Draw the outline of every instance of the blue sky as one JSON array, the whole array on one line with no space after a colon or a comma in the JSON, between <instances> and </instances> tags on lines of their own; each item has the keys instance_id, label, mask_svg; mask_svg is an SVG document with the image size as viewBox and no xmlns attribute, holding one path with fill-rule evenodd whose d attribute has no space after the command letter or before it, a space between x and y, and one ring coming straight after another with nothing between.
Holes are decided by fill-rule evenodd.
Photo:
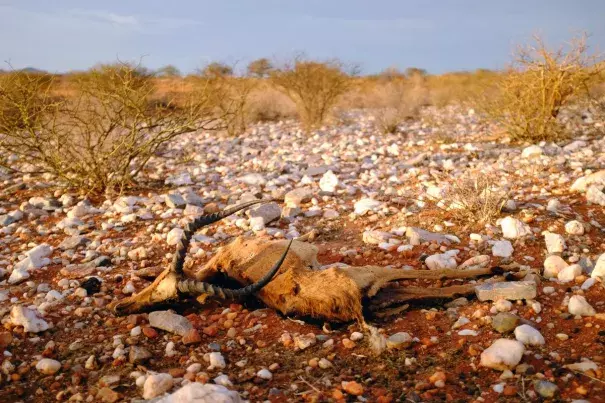
<instances>
[{"instance_id":1,"label":"blue sky","mask_svg":"<svg viewBox=\"0 0 605 403\"><path fill-rule=\"evenodd\" d=\"M590 44L595 48L605 49L605 0L346 0L206 0L160 1L151 0L57 1L0 0L0 59L11 63L14 68L35 67L53 71L86 69L98 62L143 59L143 65L153 68L172 63L184 72L189 72L212 61L221 61L242 68L251 60L262 56L282 61L300 52L317 59L336 58L359 65L363 73L377 72L392 65L404 69L411 66L424 68L433 73L480 68L501 68L505 66L516 44L527 40L538 31L552 44L561 43L580 30L591 32Z\"/></svg>"}]
</instances>

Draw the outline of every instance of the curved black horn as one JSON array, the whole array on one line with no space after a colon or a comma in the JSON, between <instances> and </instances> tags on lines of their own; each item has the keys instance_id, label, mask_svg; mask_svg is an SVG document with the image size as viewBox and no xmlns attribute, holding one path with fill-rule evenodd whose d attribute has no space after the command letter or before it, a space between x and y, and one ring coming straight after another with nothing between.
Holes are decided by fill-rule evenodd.
<instances>
[{"instance_id":1,"label":"curved black horn","mask_svg":"<svg viewBox=\"0 0 605 403\"><path fill-rule=\"evenodd\" d=\"M177 287L180 292L194 295L207 294L211 296L216 296L223 299L235 299L253 294L259 291L268 284L279 270L285 259L293 241L292 239L288 244L286 249L278 261L274 265L268 273L255 283L239 289L228 289L224 288L200 281L192 280L182 280L177 283Z\"/></svg>"},{"instance_id":2,"label":"curved black horn","mask_svg":"<svg viewBox=\"0 0 605 403\"><path fill-rule=\"evenodd\" d=\"M218 221L241 210L256 204L270 202L274 200L270 199L268 200L256 200L245 202L220 212L208 215L200 216L185 226L184 233L181 239L177 245L177 248L171 265L170 270L180 274L182 273L186 254L193 234L202 228Z\"/></svg>"}]
</instances>

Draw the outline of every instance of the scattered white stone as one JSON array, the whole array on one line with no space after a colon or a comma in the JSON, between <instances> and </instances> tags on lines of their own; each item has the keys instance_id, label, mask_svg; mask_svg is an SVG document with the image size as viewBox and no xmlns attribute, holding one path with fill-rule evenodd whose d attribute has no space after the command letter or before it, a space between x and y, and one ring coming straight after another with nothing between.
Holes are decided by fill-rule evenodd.
<instances>
[{"instance_id":1,"label":"scattered white stone","mask_svg":"<svg viewBox=\"0 0 605 403\"><path fill-rule=\"evenodd\" d=\"M546 278L553 278L557 277L560 272L569 265L559 256L555 255L551 255L546 258L544 262L544 267L543 276Z\"/></svg>"},{"instance_id":2,"label":"scattered white stone","mask_svg":"<svg viewBox=\"0 0 605 403\"><path fill-rule=\"evenodd\" d=\"M594 316L596 313L595 309L588 303L584 296L575 295L570 298L568 306L568 310L570 314L581 316Z\"/></svg>"},{"instance_id":3,"label":"scattered white stone","mask_svg":"<svg viewBox=\"0 0 605 403\"><path fill-rule=\"evenodd\" d=\"M26 268L15 268L12 272L7 281L9 285L10 284L18 284L30 278L30 275Z\"/></svg>"},{"instance_id":4,"label":"scattered white stone","mask_svg":"<svg viewBox=\"0 0 605 403\"><path fill-rule=\"evenodd\" d=\"M602 206L605 206L605 192L602 191L600 187L592 186L590 186L587 191L586 194L586 200L591 203Z\"/></svg>"},{"instance_id":5,"label":"scattered white stone","mask_svg":"<svg viewBox=\"0 0 605 403\"><path fill-rule=\"evenodd\" d=\"M538 157L542 155L543 151L542 147L536 145L532 145L523 149L521 156L524 158Z\"/></svg>"},{"instance_id":6,"label":"scattered white stone","mask_svg":"<svg viewBox=\"0 0 605 403\"><path fill-rule=\"evenodd\" d=\"M335 192L338 185L339 181L336 175L330 170L329 169L322 177L319 182L319 186L321 190L325 192L333 193Z\"/></svg>"},{"instance_id":7,"label":"scattered white stone","mask_svg":"<svg viewBox=\"0 0 605 403\"><path fill-rule=\"evenodd\" d=\"M273 376L273 374L267 369L262 369L258 371L256 375L260 378L266 380L271 380Z\"/></svg>"},{"instance_id":8,"label":"scattered white stone","mask_svg":"<svg viewBox=\"0 0 605 403\"><path fill-rule=\"evenodd\" d=\"M183 316L167 311L155 311L148 314L150 326L183 336L193 329L192 323Z\"/></svg>"},{"instance_id":9,"label":"scattered white stone","mask_svg":"<svg viewBox=\"0 0 605 403\"><path fill-rule=\"evenodd\" d=\"M515 218L509 216L502 219L500 223L504 237L508 239L515 239L523 237L532 234L530 227L526 224Z\"/></svg>"},{"instance_id":10,"label":"scattered white stone","mask_svg":"<svg viewBox=\"0 0 605 403\"><path fill-rule=\"evenodd\" d=\"M25 332L38 333L49 329L49 324L44 320L40 318L34 310L25 307L21 305L16 305L11 308L10 319L11 323L16 326L23 326Z\"/></svg>"},{"instance_id":11,"label":"scattered white stone","mask_svg":"<svg viewBox=\"0 0 605 403\"><path fill-rule=\"evenodd\" d=\"M355 214L359 215L363 215L370 211L376 211L382 207L383 203L379 201L372 199L368 198L364 198L354 203L354 210Z\"/></svg>"},{"instance_id":12,"label":"scattered white stone","mask_svg":"<svg viewBox=\"0 0 605 403\"><path fill-rule=\"evenodd\" d=\"M359 332L352 332L350 336L350 340L354 341L358 341L363 339L363 333Z\"/></svg>"},{"instance_id":13,"label":"scattered white stone","mask_svg":"<svg viewBox=\"0 0 605 403\"><path fill-rule=\"evenodd\" d=\"M552 233L545 230L544 235L547 250L549 254L561 253L565 250L566 246L564 237L558 234Z\"/></svg>"},{"instance_id":14,"label":"scattered white stone","mask_svg":"<svg viewBox=\"0 0 605 403\"><path fill-rule=\"evenodd\" d=\"M156 401L156 403L243 403L237 392L232 391L221 385L208 383L204 384L196 382L192 382L187 384L172 394Z\"/></svg>"},{"instance_id":15,"label":"scattered white stone","mask_svg":"<svg viewBox=\"0 0 605 403\"><path fill-rule=\"evenodd\" d=\"M574 281L574 279L582 274L582 267L578 264L574 264L565 268L559 272L557 277L560 282L569 282Z\"/></svg>"},{"instance_id":16,"label":"scattered white stone","mask_svg":"<svg viewBox=\"0 0 605 403\"><path fill-rule=\"evenodd\" d=\"M593 278L597 278L599 277L605 280L605 254L604 252L599 258L596 263L594 268L591 273L591 277Z\"/></svg>"},{"instance_id":17,"label":"scattered white stone","mask_svg":"<svg viewBox=\"0 0 605 403\"><path fill-rule=\"evenodd\" d=\"M510 282L487 283L475 286L475 291L477 296L480 301L486 301L491 300L496 301L501 299L514 300L534 300L537 294L536 283L532 281L512 281Z\"/></svg>"},{"instance_id":18,"label":"scattered white stone","mask_svg":"<svg viewBox=\"0 0 605 403\"><path fill-rule=\"evenodd\" d=\"M513 306L511 302L505 299L498 299L494 304L494 306L497 312L508 312L512 310L512 306Z\"/></svg>"},{"instance_id":19,"label":"scattered white stone","mask_svg":"<svg viewBox=\"0 0 605 403\"><path fill-rule=\"evenodd\" d=\"M513 247L510 241L503 240L501 241L491 241L492 247L492 255L498 257L502 257L507 258L511 257L514 251Z\"/></svg>"},{"instance_id":20,"label":"scattered white stone","mask_svg":"<svg viewBox=\"0 0 605 403\"><path fill-rule=\"evenodd\" d=\"M455 257L458 253L457 249L452 251L449 251L442 254L435 254L428 257L425 261L425 263L429 269L433 270L446 269L457 269L457 263Z\"/></svg>"},{"instance_id":21,"label":"scattered white stone","mask_svg":"<svg viewBox=\"0 0 605 403\"><path fill-rule=\"evenodd\" d=\"M168 245L177 245L180 241L184 235L184 231L182 229L178 228L173 228L167 235L167 237L166 241Z\"/></svg>"},{"instance_id":22,"label":"scattered white stone","mask_svg":"<svg viewBox=\"0 0 605 403\"><path fill-rule=\"evenodd\" d=\"M524 324L517 327L514 332L516 339L526 345L541 345L545 344L545 340L539 331L532 327L528 325Z\"/></svg>"},{"instance_id":23,"label":"scattered white stone","mask_svg":"<svg viewBox=\"0 0 605 403\"><path fill-rule=\"evenodd\" d=\"M503 339L497 339L492 345L482 352L481 357L481 365L490 368L500 370L512 369L521 361L525 349L523 343L515 340Z\"/></svg>"},{"instance_id":24,"label":"scattered white stone","mask_svg":"<svg viewBox=\"0 0 605 403\"><path fill-rule=\"evenodd\" d=\"M36 365L36 369L41 373L46 375L50 375L54 374L59 371L61 367L61 363L58 361L52 359L44 358L43 357Z\"/></svg>"},{"instance_id":25,"label":"scattered white stone","mask_svg":"<svg viewBox=\"0 0 605 403\"><path fill-rule=\"evenodd\" d=\"M149 375L145 381L143 388L143 395L142 395L144 399L151 399L160 396L165 393L169 391L173 386L173 378L170 374L164 373L155 374Z\"/></svg>"},{"instance_id":26,"label":"scattered white stone","mask_svg":"<svg viewBox=\"0 0 605 403\"><path fill-rule=\"evenodd\" d=\"M565 225L565 229L568 234L573 235L583 235L585 230L583 224L577 220L573 220L568 222Z\"/></svg>"},{"instance_id":27,"label":"scattered white stone","mask_svg":"<svg viewBox=\"0 0 605 403\"><path fill-rule=\"evenodd\" d=\"M600 171L596 172L577 179L573 184L570 189L571 191L580 192L585 192L588 188L590 186L594 185L603 187L605 184L605 169Z\"/></svg>"},{"instance_id":28,"label":"scattered white stone","mask_svg":"<svg viewBox=\"0 0 605 403\"><path fill-rule=\"evenodd\" d=\"M209 359L210 365L208 368L209 370L218 369L222 369L226 367L226 363L224 358L220 352L211 352L213 353L209 353L208 357Z\"/></svg>"}]
</instances>

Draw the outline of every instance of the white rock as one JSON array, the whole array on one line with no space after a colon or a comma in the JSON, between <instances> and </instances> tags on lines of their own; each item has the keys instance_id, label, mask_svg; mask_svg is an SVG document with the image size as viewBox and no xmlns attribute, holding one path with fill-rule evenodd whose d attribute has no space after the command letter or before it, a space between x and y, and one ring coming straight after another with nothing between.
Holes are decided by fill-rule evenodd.
<instances>
[{"instance_id":1,"label":"white rock","mask_svg":"<svg viewBox=\"0 0 605 403\"><path fill-rule=\"evenodd\" d=\"M549 254L561 253L566 249L565 239L561 235L545 231L544 234L545 241L547 250Z\"/></svg>"},{"instance_id":2,"label":"white rock","mask_svg":"<svg viewBox=\"0 0 605 403\"><path fill-rule=\"evenodd\" d=\"M61 363L58 361L52 359L44 358L43 357L36 365L36 369L41 373L46 375L50 375L54 374L59 371L61 367Z\"/></svg>"},{"instance_id":3,"label":"white rock","mask_svg":"<svg viewBox=\"0 0 605 403\"><path fill-rule=\"evenodd\" d=\"M500 241L491 241L492 245L492 256L503 257L507 258L511 257L514 251L512 244L506 240Z\"/></svg>"},{"instance_id":4,"label":"white rock","mask_svg":"<svg viewBox=\"0 0 605 403\"><path fill-rule=\"evenodd\" d=\"M586 176L579 178L575 181L571 187L570 191L581 192L585 192L590 186L594 185L602 187L605 186L605 169L600 171L596 172Z\"/></svg>"},{"instance_id":5,"label":"white rock","mask_svg":"<svg viewBox=\"0 0 605 403\"><path fill-rule=\"evenodd\" d=\"M511 311L513 306L511 302L505 299L498 299L494 304L494 308L499 312L507 312Z\"/></svg>"},{"instance_id":6,"label":"white rock","mask_svg":"<svg viewBox=\"0 0 605 403\"><path fill-rule=\"evenodd\" d=\"M249 225L252 230L256 232L261 231L265 228L265 221L263 217L258 216L256 217L251 217L249 220Z\"/></svg>"},{"instance_id":7,"label":"white rock","mask_svg":"<svg viewBox=\"0 0 605 403\"><path fill-rule=\"evenodd\" d=\"M582 267L576 263L565 268L559 272L557 277L559 281L564 282L570 282L574 280L574 279L582 274Z\"/></svg>"},{"instance_id":8,"label":"white rock","mask_svg":"<svg viewBox=\"0 0 605 403\"><path fill-rule=\"evenodd\" d=\"M587 191L586 194L586 199L588 202L602 206L605 206L605 194L601 189L600 187L592 186L590 186Z\"/></svg>"},{"instance_id":9,"label":"white rock","mask_svg":"<svg viewBox=\"0 0 605 403\"><path fill-rule=\"evenodd\" d=\"M524 324L525 325L518 326L514 331L516 339L526 345L541 345L545 344L545 340L539 331L532 327L528 325Z\"/></svg>"},{"instance_id":10,"label":"white rock","mask_svg":"<svg viewBox=\"0 0 605 403\"><path fill-rule=\"evenodd\" d=\"M273 375L269 370L265 369L262 369L258 371L256 375L260 378L266 380L271 380L273 376Z\"/></svg>"},{"instance_id":11,"label":"white rock","mask_svg":"<svg viewBox=\"0 0 605 403\"><path fill-rule=\"evenodd\" d=\"M575 295L570 298L568 306L568 312L574 315L585 316L594 316L596 313L595 309L588 303L584 296Z\"/></svg>"},{"instance_id":12,"label":"white rock","mask_svg":"<svg viewBox=\"0 0 605 403\"><path fill-rule=\"evenodd\" d=\"M546 258L544 262L544 267L543 276L546 278L552 278L557 277L560 272L569 265L559 256L555 255L551 255Z\"/></svg>"},{"instance_id":13,"label":"white rock","mask_svg":"<svg viewBox=\"0 0 605 403\"><path fill-rule=\"evenodd\" d=\"M532 157L541 156L543 153L543 149L539 146L535 145L531 145L523 149L522 154L521 153L522 158L528 158Z\"/></svg>"},{"instance_id":14,"label":"white rock","mask_svg":"<svg viewBox=\"0 0 605 403\"><path fill-rule=\"evenodd\" d=\"M515 239L533 234L529 226L517 219L509 216L502 219L500 223L504 237L508 239Z\"/></svg>"},{"instance_id":15,"label":"white rock","mask_svg":"<svg viewBox=\"0 0 605 403\"><path fill-rule=\"evenodd\" d=\"M237 392L232 391L221 385L206 383L208 384L202 384L195 381L184 386L172 394L162 398L155 403L243 403Z\"/></svg>"},{"instance_id":16,"label":"white rock","mask_svg":"<svg viewBox=\"0 0 605 403\"><path fill-rule=\"evenodd\" d=\"M252 186L261 186L265 185L267 181L266 180L261 174L254 173L250 173L238 178L239 181Z\"/></svg>"},{"instance_id":17,"label":"white rock","mask_svg":"<svg viewBox=\"0 0 605 403\"><path fill-rule=\"evenodd\" d=\"M184 232L182 229L178 228L173 228L167 235L167 244L170 245L175 245L179 243L183 236Z\"/></svg>"},{"instance_id":18,"label":"white rock","mask_svg":"<svg viewBox=\"0 0 605 403\"><path fill-rule=\"evenodd\" d=\"M15 268L12 272L7 281L9 285L10 284L18 284L28 279L30 276L29 272L24 268Z\"/></svg>"},{"instance_id":19,"label":"white rock","mask_svg":"<svg viewBox=\"0 0 605 403\"><path fill-rule=\"evenodd\" d=\"M481 357L481 365L490 368L501 370L512 369L521 361L525 349L523 343L515 340L503 339L497 339L492 345L482 352Z\"/></svg>"},{"instance_id":20,"label":"white rock","mask_svg":"<svg viewBox=\"0 0 605 403\"><path fill-rule=\"evenodd\" d=\"M151 399L161 395L170 390L173 386L173 379L171 375L166 373L161 373L157 374L153 374L148 376L144 384L143 389L143 399Z\"/></svg>"},{"instance_id":21,"label":"white rock","mask_svg":"<svg viewBox=\"0 0 605 403\"><path fill-rule=\"evenodd\" d=\"M353 332L350 336L350 340L354 341L358 341L363 339L363 333L359 332Z\"/></svg>"},{"instance_id":22,"label":"white rock","mask_svg":"<svg viewBox=\"0 0 605 403\"><path fill-rule=\"evenodd\" d=\"M233 385L228 376L223 374L214 378L214 382L218 385L221 385L226 387L229 386L233 386Z\"/></svg>"},{"instance_id":23,"label":"white rock","mask_svg":"<svg viewBox=\"0 0 605 403\"><path fill-rule=\"evenodd\" d=\"M209 370L216 369L222 369L226 367L226 363L224 358L220 352L211 352L213 353L209 353L208 357L210 363Z\"/></svg>"},{"instance_id":24,"label":"white rock","mask_svg":"<svg viewBox=\"0 0 605 403\"><path fill-rule=\"evenodd\" d=\"M189 332L193 327L190 321L181 315L176 314L169 311L156 311L149 313L148 317L150 326L183 336Z\"/></svg>"},{"instance_id":25,"label":"white rock","mask_svg":"<svg viewBox=\"0 0 605 403\"><path fill-rule=\"evenodd\" d=\"M599 277L605 280L605 253L599 257L591 274L592 279L593 278L597 278Z\"/></svg>"},{"instance_id":26,"label":"white rock","mask_svg":"<svg viewBox=\"0 0 605 403\"><path fill-rule=\"evenodd\" d=\"M583 290L587 290L591 288L597 281L596 278L589 278L585 280L581 286L582 291Z\"/></svg>"},{"instance_id":27,"label":"white rock","mask_svg":"<svg viewBox=\"0 0 605 403\"><path fill-rule=\"evenodd\" d=\"M368 231L364 231L362 235L362 239L364 243L370 244L377 245L381 243L388 242L393 236L391 233L382 231L374 230L370 230Z\"/></svg>"},{"instance_id":28,"label":"white rock","mask_svg":"<svg viewBox=\"0 0 605 403\"><path fill-rule=\"evenodd\" d=\"M583 235L585 230L584 231L584 227L581 222L580 222L576 220L568 221L565 225L565 229L568 234L573 235Z\"/></svg>"},{"instance_id":29,"label":"white rock","mask_svg":"<svg viewBox=\"0 0 605 403\"><path fill-rule=\"evenodd\" d=\"M255 207L249 210L248 213L250 217L259 217L263 218L263 223L266 224L278 219L281 217L281 209L277 203L267 203Z\"/></svg>"},{"instance_id":30,"label":"white rock","mask_svg":"<svg viewBox=\"0 0 605 403\"><path fill-rule=\"evenodd\" d=\"M338 185L339 181L336 175L330 170L329 169L322 177L319 182L319 186L322 191L327 192L334 193Z\"/></svg>"},{"instance_id":31,"label":"white rock","mask_svg":"<svg viewBox=\"0 0 605 403\"><path fill-rule=\"evenodd\" d=\"M21 305L16 305L11 308L10 319L12 324L16 326L23 326L25 332L29 332L36 333L48 330L49 326L47 322L42 319L38 317L37 313L33 310L25 307Z\"/></svg>"},{"instance_id":32,"label":"white rock","mask_svg":"<svg viewBox=\"0 0 605 403\"><path fill-rule=\"evenodd\" d=\"M363 215L370 211L375 211L382 207L383 203L379 201L372 199L368 198L364 198L354 203L354 210L355 214L359 215Z\"/></svg>"},{"instance_id":33,"label":"white rock","mask_svg":"<svg viewBox=\"0 0 605 403\"><path fill-rule=\"evenodd\" d=\"M30 260L30 268L39 268L49 263L46 258L52 254L53 249L50 245L46 244L42 244L33 248L27 252L27 255Z\"/></svg>"},{"instance_id":34,"label":"white rock","mask_svg":"<svg viewBox=\"0 0 605 403\"><path fill-rule=\"evenodd\" d=\"M429 269L433 270L446 269L456 269L457 263L455 258L455 254L451 251L441 254L435 254L428 257L425 261L425 263Z\"/></svg>"}]
</instances>

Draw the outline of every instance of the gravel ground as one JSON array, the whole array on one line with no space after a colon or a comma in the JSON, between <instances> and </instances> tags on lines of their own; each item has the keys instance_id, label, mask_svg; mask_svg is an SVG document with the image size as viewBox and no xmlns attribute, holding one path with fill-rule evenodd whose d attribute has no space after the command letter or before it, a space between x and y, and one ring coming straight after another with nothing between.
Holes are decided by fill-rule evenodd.
<instances>
[{"instance_id":1,"label":"gravel ground","mask_svg":"<svg viewBox=\"0 0 605 403\"><path fill-rule=\"evenodd\" d=\"M49 177L0 173L0 316L3 328L0 332L0 402L88 401L97 402L156 400L164 402L313 401L427 402L432 401L526 401L605 402L605 137L589 134L565 142L515 146L488 136L492 129L479 122L471 109L428 110L421 122L408 123L397 136L377 133L371 117L353 111L346 124L305 135L295 122L259 124L237 139L204 132L183 136L151 161L140 190L113 197L84 196L57 187ZM388 339L388 350L375 357L357 324L330 324L281 316L253 299L231 303L210 302L201 307L182 306L161 314L161 324L147 313L116 318L106 306L141 289L169 263L183 224L196 215L213 212L243 200L272 197L283 201L255 213L235 215L197 233L189 251L188 269L194 271L209 259L217 248L239 235L289 239L315 230L320 264L380 265L412 270L510 265L532 272L523 281L496 291L477 290L477 296L415 304L388 318L368 320ZM460 214L453 196L456 186L468 179L489 178L505 204L502 213L485 224ZM460 284L461 280L433 282L405 281L402 285L446 286ZM603 129L603 123L587 120L587 134Z\"/></svg>"}]
</instances>

